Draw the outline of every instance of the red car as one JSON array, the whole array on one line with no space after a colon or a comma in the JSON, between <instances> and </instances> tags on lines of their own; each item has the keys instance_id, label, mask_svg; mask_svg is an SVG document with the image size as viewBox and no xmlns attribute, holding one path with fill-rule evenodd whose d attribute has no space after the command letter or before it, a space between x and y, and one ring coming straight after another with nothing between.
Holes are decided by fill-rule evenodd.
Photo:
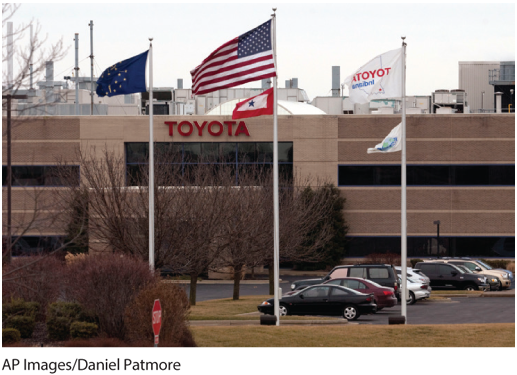
<instances>
[{"instance_id":1,"label":"red car","mask_svg":"<svg viewBox=\"0 0 517 375\"><path fill-rule=\"evenodd\" d=\"M370 280L359 278L337 278L326 281L324 284L330 284L344 286L362 293L369 294L374 293L375 303L377 306L377 310L387 307L394 307L397 303L397 299L394 293L394 289L392 288L382 286Z\"/></svg>"}]
</instances>

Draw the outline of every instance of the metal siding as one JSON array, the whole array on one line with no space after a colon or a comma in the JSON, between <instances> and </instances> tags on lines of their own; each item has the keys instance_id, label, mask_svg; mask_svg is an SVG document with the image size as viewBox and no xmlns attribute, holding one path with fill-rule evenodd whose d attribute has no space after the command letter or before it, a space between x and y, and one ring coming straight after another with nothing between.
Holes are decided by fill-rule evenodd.
<instances>
[{"instance_id":1,"label":"metal siding","mask_svg":"<svg viewBox=\"0 0 517 375\"><path fill-rule=\"evenodd\" d=\"M494 86L489 84L489 70L493 69L497 69L501 66L499 62L459 62L459 89L464 89L467 93L467 100L471 112L476 113L481 109L482 95L482 91L485 91L483 106L483 109L490 110L494 109Z\"/></svg>"}]
</instances>

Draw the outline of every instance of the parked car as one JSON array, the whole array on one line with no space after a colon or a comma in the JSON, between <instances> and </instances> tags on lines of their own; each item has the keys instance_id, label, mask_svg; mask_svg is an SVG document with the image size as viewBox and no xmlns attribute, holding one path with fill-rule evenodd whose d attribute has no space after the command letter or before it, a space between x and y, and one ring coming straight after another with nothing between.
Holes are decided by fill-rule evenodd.
<instances>
[{"instance_id":1,"label":"parked car","mask_svg":"<svg viewBox=\"0 0 517 375\"><path fill-rule=\"evenodd\" d=\"M490 288L485 277L475 274L465 274L454 265L441 262L420 262L415 265L415 268L421 269L430 279L430 286L434 289L453 289L476 290L480 290L484 291Z\"/></svg>"},{"instance_id":2,"label":"parked car","mask_svg":"<svg viewBox=\"0 0 517 375\"><path fill-rule=\"evenodd\" d=\"M397 299L399 299L399 288L397 275L394 266L385 264L361 264L357 265L345 265L337 266L333 269L324 278L300 280L296 281L291 284L291 290L295 290L302 286L306 286L320 284L332 279L350 277L354 277L361 278L373 281L382 286L393 288Z\"/></svg>"},{"instance_id":3,"label":"parked car","mask_svg":"<svg viewBox=\"0 0 517 375\"><path fill-rule=\"evenodd\" d=\"M490 290L499 290L501 285L500 280L496 277L489 275L483 274L479 274L487 278L487 281L490 287L489 291ZM470 270L470 269L463 265L454 265L458 268L465 273L474 274L474 272Z\"/></svg>"},{"instance_id":4,"label":"parked car","mask_svg":"<svg viewBox=\"0 0 517 375\"><path fill-rule=\"evenodd\" d=\"M370 280L358 278L339 278L337 279L332 279L325 282L324 284L337 285L343 286L357 291L362 293L369 294L373 293L375 298L375 303L377 306L377 311L381 310L386 307L393 307L398 303L393 288L384 287Z\"/></svg>"},{"instance_id":5,"label":"parked car","mask_svg":"<svg viewBox=\"0 0 517 375\"><path fill-rule=\"evenodd\" d=\"M416 303L416 301L424 299L429 298L431 293L432 289L428 284L421 283L419 280L415 280L411 278L407 278L407 285L409 297L407 301L407 304L411 305ZM399 279L400 284L401 283L401 279Z\"/></svg>"},{"instance_id":6,"label":"parked car","mask_svg":"<svg viewBox=\"0 0 517 375\"><path fill-rule=\"evenodd\" d=\"M407 267L407 277L425 284L429 285L430 284L430 280L420 269L410 268L412 267ZM398 275L400 276L402 271L400 266L396 266L395 268Z\"/></svg>"},{"instance_id":7,"label":"parked car","mask_svg":"<svg viewBox=\"0 0 517 375\"><path fill-rule=\"evenodd\" d=\"M334 285L317 285L310 286L291 295L284 295L279 301L279 311L281 316L290 315L329 315L327 316L341 315L348 320L356 320L360 315L367 314L371 314L376 312L377 306L374 302L375 298L373 293L369 294L361 293L352 289ZM274 314L274 299L272 298L263 302L258 306L258 310L262 313L272 315Z\"/></svg>"},{"instance_id":8,"label":"parked car","mask_svg":"<svg viewBox=\"0 0 517 375\"><path fill-rule=\"evenodd\" d=\"M510 288L511 284L511 275L510 271L497 269L498 270L494 269L482 261L480 260L468 258L444 258L440 259L432 260L429 261L438 262L449 263L455 265L463 265L465 266L475 273L489 275L497 277L501 283L499 290Z\"/></svg>"}]
</instances>

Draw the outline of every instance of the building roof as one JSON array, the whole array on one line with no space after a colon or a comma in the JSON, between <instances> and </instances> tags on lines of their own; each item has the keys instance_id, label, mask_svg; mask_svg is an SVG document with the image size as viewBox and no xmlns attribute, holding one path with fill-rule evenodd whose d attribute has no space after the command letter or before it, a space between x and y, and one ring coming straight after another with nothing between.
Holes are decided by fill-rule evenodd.
<instances>
[{"instance_id":1,"label":"building roof","mask_svg":"<svg viewBox=\"0 0 517 375\"><path fill-rule=\"evenodd\" d=\"M312 105L302 102L278 100L278 115L323 115L327 113L318 108ZM237 103L243 101L248 100L248 98L242 98L230 100L215 107L206 113L204 115L232 115L234 109Z\"/></svg>"}]
</instances>

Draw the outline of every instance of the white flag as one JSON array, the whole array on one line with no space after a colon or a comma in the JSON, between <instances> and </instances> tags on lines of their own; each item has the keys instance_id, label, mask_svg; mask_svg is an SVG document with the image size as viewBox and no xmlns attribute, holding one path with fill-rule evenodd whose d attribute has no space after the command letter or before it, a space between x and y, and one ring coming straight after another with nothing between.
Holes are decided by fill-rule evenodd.
<instances>
[{"instance_id":1,"label":"white flag","mask_svg":"<svg viewBox=\"0 0 517 375\"><path fill-rule=\"evenodd\" d=\"M354 72L354 73L346 78L344 82L349 87L349 98L352 103L363 104L375 99L398 98L402 98L402 72L401 61L403 49L399 48L385 53L374 58Z\"/></svg>"},{"instance_id":2,"label":"white flag","mask_svg":"<svg viewBox=\"0 0 517 375\"><path fill-rule=\"evenodd\" d=\"M384 139L381 143L376 145L375 148L368 148L367 151L368 154L378 152L382 153L391 152L401 151L402 140L401 127L401 122L396 127L392 129L390 133Z\"/></svg>"}]
</instances>

